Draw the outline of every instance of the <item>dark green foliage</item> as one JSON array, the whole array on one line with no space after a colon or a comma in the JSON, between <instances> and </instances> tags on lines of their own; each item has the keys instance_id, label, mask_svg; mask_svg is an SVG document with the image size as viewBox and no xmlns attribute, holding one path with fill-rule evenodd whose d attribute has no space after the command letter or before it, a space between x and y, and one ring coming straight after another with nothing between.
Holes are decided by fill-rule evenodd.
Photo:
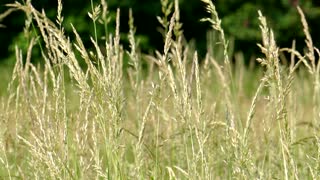
<instances>
[{"instance_id":1,"label":"dark green foliage","mask_svg":"<svg viewBox=\"0 0 320 180\"><path fill-rule=\"evenodd\" d=\"M268 20L274 30L279 46L290 46L293 39L297 39L300 50L304 46L302 29L299 17L295 7L297 5L301 6L305 13L309 23L311 34L315 40L320 37L316 32L320 25L318 20L320 17L320 4L318 0L260 0L251 1L243 0L215 0L214 2L222 19L222 25L226 32L228 39L233 37L235 41L235 51L243 51L246 56L251 56L259 51L254 44L261 39L259 30L257 15L257 10L260 9L268 18ZM142 52L149 53L156 49L161 49L163 42L162 36L159 32L160 25L155 16L161 16L161 5L159 0L109 0L108 3L111 19L110 25L107 30L110 32L114 31L114 26L115 12L118 7L121 9L121 30L124 34L128 32L128 14L129 8L132 8L137 30L137 36ZM181 20L183 24L184 35L188 41L195 40L197 48L203 56L206 52L206 32L210 27L205 23L198 20L206 16L204 5L200 0L180 0ZM88 35L94 36L94 30L92 22L88 16L87 12L91 11L91 5L89 0L63 0L63 10L64 22L66 33L72 33L70 23L73 23L79 33L85 37L84 40L89 49L92 46ZM14 48L8 48L10 44L17 44L22 47L25 41L21 40L24 22L24 17L19 13L14 13L0 23L6 25L6 28L0 28L0 33L1 49L0 60L8 56L12 56ZM48 16L55 20L57 4L57 1L41 0L33 1L34 6L38 9L45 9ZM97 29L98 37L103 37L105 33L104 27L98 23ZM0 9L1 14L6 10L5 4L13 1L8 0L3 0ZM128 44L125 34L122 38L123 44ZM315 46L319 46L319 42L315 41ZM95 5L101 1L94 1ZM251 49L246 48L250 45Z\"/></svg>"}]
</instances>

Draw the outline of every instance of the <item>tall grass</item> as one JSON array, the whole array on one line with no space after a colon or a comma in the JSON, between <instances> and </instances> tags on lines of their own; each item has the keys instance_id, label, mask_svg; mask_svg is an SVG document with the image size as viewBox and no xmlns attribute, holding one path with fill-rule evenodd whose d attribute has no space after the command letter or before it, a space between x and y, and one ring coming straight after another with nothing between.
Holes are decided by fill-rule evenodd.
<instances>
[{"instance_id":1,"label":"tall grass","mask_svg":"<svg viewBox=\"0 0 320 180\"><path fill-rule=\"evenodd\" d=\"M290 48L279 48L276 43L272 29L268 26L266 19L259 10L258 17L261 24L262 42L259 46L265 56L257 59L261 66L253 70L244 66L242 54L235 54L236 63L230 62L229 43L221 26L221 21L213 3L208 0L203 0L210 17L202 20L210 23L220 36L216 43L222 48L223 60L217 59L212 51L214 44L209 44L207 57L200 61L196 50L189 46L184 39L178 1L161 0L163 17L157 17L163 29L163 49L155 52L155 56L141 54L135 35L134 20L131 9L129 13L129 28L128 37L131 49L124 50L120 40L120 9L117 10L115 33L108 34L108 8L106 2L102 0L100 5L96 6L92 2L92 12L89 13L95 33L91 39L95 51L88 51L75 27L71 24L76 42L72 42L64 32L62 10L62 2L58 0L57 22L51 21L44 12L37 11L28 0L25 4L17 3L9 4L9 10L23 10L27 16L25 32L38 32L37 37L29 36L29 47L25 57L20 49L16 46L16 62L8 88L7 95L1 96L0 123L0 178L6 179L179 179L318 179L320 170L319 112L320 108L319 75L320 67L318 58L320 53L313 45L302 10L298 7L305 33L307 51L303 54L295 50L295 44ZM33 46L40 46L43 62L38 65L31 63ZM103 22L106 34L104 42L96 33L98 22ZM281 53L289 53L291 57L289 67L281 63ZM125 56L129 58L129 66L124 69L123 62ZM142 68L142 63L147 64L146 70ZM85 66L80 66L80 62L84 62Z\"/></svg>"}]
</instances>

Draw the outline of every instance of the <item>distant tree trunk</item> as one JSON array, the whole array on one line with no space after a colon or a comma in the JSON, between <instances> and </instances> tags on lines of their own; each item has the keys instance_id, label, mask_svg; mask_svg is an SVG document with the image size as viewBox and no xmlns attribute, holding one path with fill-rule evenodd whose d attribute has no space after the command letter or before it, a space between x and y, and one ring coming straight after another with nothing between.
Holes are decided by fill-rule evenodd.
<instances>
[{"instance_id":1,"label":"distant tree trunk","mask_svg":"<svg viewBox=\"0 0 320 180\"><path fill-rule=\"evenodd\" d=\"M299 5L299 0L289 0L289 3L293 6L295 7Z\"/></svg>"}]
</instances>

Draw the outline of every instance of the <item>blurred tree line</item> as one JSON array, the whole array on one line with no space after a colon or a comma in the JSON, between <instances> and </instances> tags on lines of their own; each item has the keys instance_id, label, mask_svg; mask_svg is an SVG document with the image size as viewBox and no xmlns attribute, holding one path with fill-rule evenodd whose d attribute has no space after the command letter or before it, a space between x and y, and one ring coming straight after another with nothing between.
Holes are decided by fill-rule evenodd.
<instances>
[{"instance_id":1,"label":"blurred tree line","mask_svg":"<svg viewBox=\"0 0 320 180\"><path fill-rule=\"evenodd\" d=\"M320 26L320 0L267 0L214 0L219 15L222 19L222 24L228 37L234 40L234 44L235 51L241 51L250 56L259 52L256 43L261 41L257 10L260 9L267 18L276 35L277 41L279 46L291 46L292 40L296 39L298 48L302 49L304 46L304 36L300 18L295 7L299 5L304 11L309 24L311 33L317 47L320 45L319 38L317 31ZM162 35L159 32L160 25L157 20L156 16L162 16L160 0L106 0L109 8L111 21L107 29L111 32L114 31L114 23L116 8L121 8L121 23L122 41L126 45L127 40L125 35L128 31L128 24L129 8L133 9L134 22L137 29L137 37L140 43L141 51L145 53L153 52L154 49L162 49L163 43ZM208 24L198 21L202 18L207 16L203 3L199 0L180 0L181 19L185 37L188 42L192 41L203 56L206 52L207 32L210 28ZM89 37L93 35L93 24L87 13L91 11L91 4L89 0L63 0L63 6L64 26L67 34L72 34L70 22L74 25L81 35L84 41L90 44ZM27 46L27 42L24 38L23 33L23 29L25 18L23 12L15 12L0 22L3 26L0 29L0 60L6 59L11 56L14 56L14 47L16 43L22 48ZM44 9L48 16L54 21L56 15L57 1L53 0L34 0L33 5L39 10ZM8 8L3 5L14 2L13 0L1 0L0 13L2 13ZM102 26L98 30L98 37L103 37L103 30ZM96 6L101 0L93 0Z\"/></svg>"}]
</instances>

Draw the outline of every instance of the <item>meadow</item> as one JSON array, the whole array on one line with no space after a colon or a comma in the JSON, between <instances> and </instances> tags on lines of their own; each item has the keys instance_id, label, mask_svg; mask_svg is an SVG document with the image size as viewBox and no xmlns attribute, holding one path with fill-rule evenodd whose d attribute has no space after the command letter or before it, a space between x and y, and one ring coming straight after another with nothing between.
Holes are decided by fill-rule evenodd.
<instances>
[{"instance_id":1,"label":"meadow","mask_svg":"<svg viewBox=\"0 0 320 180\"><path fill-rule=\"evenodd\" d=\"M260 21L262 38L258 45L263 55L256 59L258 65L254 67L246 66L243 53L229 54L230 44L221 25L221 21L213 3L209 0L201 0L209 15L201 20L212 25L212 30L220 37L213 40L208 39L208 49L206 57L201 59L196 50L185 41L179 11L178 1L161 0L163 16L158 18L163 30L164 47L153 54L146 55L139 51L139 44L135 36L134 19L131 12L128 22L130 29L127 35L130 43L130 49L124 49L120 39L120 9L117 12L115 33L106 33L104 37L98 37L96 33L91 36L92 48L86 48L77 31L77 27L73 27L73 34L68 36L64 32L62 10L62 2L59 0L56 20L50 20L45 13L37 11L28 0L24 5L17 2L9 5L8 9L24 11L26 15L25 31L28 48L26 53L16 46L16 62L10 76L2 76L0 84L8 90L1 90L0 113L0 179L320 179L320 141L319 137L320 119L320 79L319 50L313 45L303 11L298 7L306 43L304 52L296 51L294 40L291 47L286 48L278 47L272 30L262 12L258 11L257 17ZM101 1L101 5L92 8L92 12L88 12L94 27L109 24L109 11L105 1ZM32 63L32 52L35 47L41 48L41 63ZM71 41L69 36L73 36L76 41ZM124 59L128 59L128 64L124 65Z\"/></svg>"}]
</instances>

